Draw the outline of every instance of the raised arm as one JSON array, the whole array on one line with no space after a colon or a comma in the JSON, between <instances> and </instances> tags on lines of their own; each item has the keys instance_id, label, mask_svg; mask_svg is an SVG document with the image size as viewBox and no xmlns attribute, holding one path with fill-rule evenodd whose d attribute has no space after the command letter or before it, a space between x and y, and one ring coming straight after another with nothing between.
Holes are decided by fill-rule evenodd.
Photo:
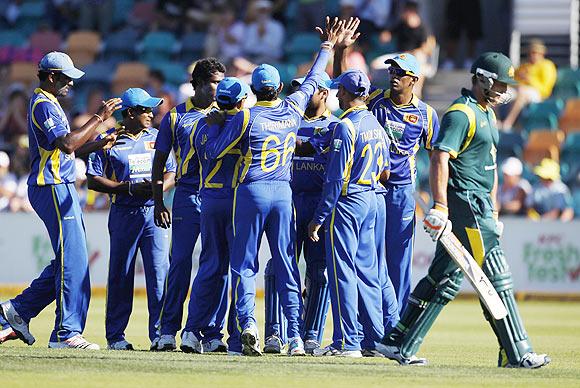
<instances>
[{"instance_id":1,"label":"raised arm","mask_svg":"<svg viewBox=\"0 0 580 388\"><path fill-rule=\"evenodd\" d=\"M346 55L347 48L353 44L360 35L360 33L356 31L360 23L359 19L355 17L352 17L347 20L343 21L343 25L337 38L335 45L333 68L333 77L335 78L348 69L348 65ZM322 40L326 40L329 33L329 18L327 17L326 27L324 31L319 27L316 28L319 33Z\"/></svg>"}]
</instances>

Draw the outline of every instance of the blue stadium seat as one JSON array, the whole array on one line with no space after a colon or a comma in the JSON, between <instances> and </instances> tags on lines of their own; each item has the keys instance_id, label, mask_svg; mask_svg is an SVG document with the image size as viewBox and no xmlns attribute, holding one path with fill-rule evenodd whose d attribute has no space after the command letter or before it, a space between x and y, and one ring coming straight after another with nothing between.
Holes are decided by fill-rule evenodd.
<instances>
[{"instance_id":1,"label":"blue stadium seat","mask_svg":"<svg viewBox=\"0 0 580 388\"><path fill-rule=\"evenodd\" d=\"M187 81L188 79L187 71L185 67L178 63L172 62L166 62L155 61L148 63L146 63L150 69L158 70L162 72L165 78L166 82L171 84L177 86Z\"/></svg>"},{"instance_id":2,"label":"blue stadium seat","mask_svg":"<svg viewBox=\"0 0 580 388\"><path fill-rule=\"evenodd\" d=\"M563 99L555 98L538 103L532 103L523 112L520 119L525 130L530 131L537 129L558 129L558 120L565 106Z\"/></svg>"},{"instance_id":3,"label":"blue stadium seat","mask_svg":"<svg viewBox=\"0 0 580 388\"><path fill-rule=\"evenodd\" d=\"M292 63L275 63L271 65L273 65L279 72L281 80L285 85L285 87L288 87L293 79L298 76L297 74L297 66Z\"/></svg>"},{"instance_id":4,"label":"blue stadium seat","mask_svg":"<svg viewBox=\"0 0 580 388\"><path fill-rule=\"evenodd\" d=\"M107 36L104 46L103 54L103 58L109 61L120 62L127 61L131 61L135 59L135 53L139 35L138 31L129 27Z\"/></svg>"},{"instance_id":5,"label":"blue stadium seat","mask_svg":"<svg viewBox=\"0 0 580 388\"><path fill-rule=\"evenodd\" d=\"M13 47L21 47L26 46L27 40L23 33L19 31L15 30L0 30L0 47L8 46Z\"/></svg>"},{"instance_id":6,"label":"blue stadium seat","mask_svg":"<svg viewBox=\"0 0 580 388\"><path fill-rule=\"evenodd\" d=\"M114 0L114 10L113 23L118 26L125 24L126 21L134 5L134 0Z\"/></svg>"},{"instance_id":7,"label":"blue stadium seat","mask_svg":"<svg viewBox=\"0 0 580 388\"><path fill-rule=\"evenodd\" d=\"M577 183L578 176L580 173L580 132L572 132L567 135L565 142L562 146L560 158L562 180L569 184Z\"/></svg>"},{"instance_id":8,"label":"blue stadium seat","mask_svg":"<svg viewBox=\"0 0 580 388\"><path fill-rule=\"evenodd\" d=\"M45 4L43 2L31 1L26 1L21 4L20 9L20 13L17 21L18 29L27 35L29 35L35 31L40 23L44 21L44 17L46 14Z\"/></svg>"},{"instance_id":9,"label":"blue stadium seat","mask_svg":"<svg viewBox=\"0 0 580 388\"><path fill-rule=\"evenodd\" d=\"M297 33L291 39L289 43L286 47L287 58L290 63L299 64L312 61L316 52L317 52L320 45L320 40L317 33Z\"/></svg>"},{"instance_id":10,"label":"blue stadium seat","mask_svg":"<svg viewBox=\"0 0 580 388\"><path fill-rule=\"evenodd\" d=\"M191 63L196 60L201 58L203 55L205 45L206 33L204 32L192 32L185 34L181 40L181 52L180 56L181 60L185 63Z\"/></svg>"},{"instance_id":11,"label":"blue stadium seat","mask_svg":"<svg viewBox=\"0 0 580 388\"><path fill-rule=\"evenodd\" d=\"M155 31L149 33L144 37L139 46L140 54L139 56L140 60L150 62L156 60L166 60L179 49L179 43L171 32L163 31Z\"/></svg>"},{"instance_id":12,"label":"blue stadium seat","mask_svg":"<svg viewBox=\"0 0 580 388\"><path fill-rule=\"evenodd\" d=\"M580 97L580 70L576 70L568 68L560 69L559 68L556 84L552 93L552 97L564 99Z\"/></svg>"}]
</instances>

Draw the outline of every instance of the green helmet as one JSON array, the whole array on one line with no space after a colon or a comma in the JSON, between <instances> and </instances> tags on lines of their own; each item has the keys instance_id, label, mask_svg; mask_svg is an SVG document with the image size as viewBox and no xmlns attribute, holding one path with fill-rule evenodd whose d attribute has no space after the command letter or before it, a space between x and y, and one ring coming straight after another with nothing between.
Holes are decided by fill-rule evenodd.
<instances>
[{"instance_id":1,"label":"green helmet","mask_svg":"<svg viewBox=\"0 0 580 388\"><path fill-rule=\"evenodd\" d=\"M511 85L515 85L517 83L514 78L514 68L510 59L502 53L496 52L486 52L479 56L473 63L471 69L471 74L480 75Z\"/></svg>"}]
</instances>

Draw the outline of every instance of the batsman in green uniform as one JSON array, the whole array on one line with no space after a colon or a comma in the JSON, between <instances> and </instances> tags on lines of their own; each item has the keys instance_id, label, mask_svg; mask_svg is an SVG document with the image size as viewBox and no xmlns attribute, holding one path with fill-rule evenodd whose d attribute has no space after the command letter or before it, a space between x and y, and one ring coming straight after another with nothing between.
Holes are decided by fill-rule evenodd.
<instances>
[{"instance_id":1,"label":"batsman in green uniform","mask_svg":"<svg viewBox=\"0 0 580 388\"><path fill-rule=\"evenodd\" d=\"M496 148L499 136L492 107L509 101L508 84L514 84L514 69L510 60L501 53L489 52L482 55L475 61L471 69L472 76L472 90L463 89L462 94L451 106L443 117L438 137L434 144L431 159L430 184L435 204L424 219L424 228L435 242L445 233L452 231L480 265L498 293L509 313L502 320L494 320L482 304L484 314L498 339L500 349L498 363L499 367L538 368L548 364L551 360L547 355L534 353L521 319L514 296L512 277L499 240L504 225L497 220L496 201L497 177ZM397 327L377 347L383 354L404 364L425 364L426 360L415 356L427 333L444 306L456 296L464 276L442 245L438 241L435 255L426 277L420 281L408 299L408 304Z\"/></svg>"}]
</instances>

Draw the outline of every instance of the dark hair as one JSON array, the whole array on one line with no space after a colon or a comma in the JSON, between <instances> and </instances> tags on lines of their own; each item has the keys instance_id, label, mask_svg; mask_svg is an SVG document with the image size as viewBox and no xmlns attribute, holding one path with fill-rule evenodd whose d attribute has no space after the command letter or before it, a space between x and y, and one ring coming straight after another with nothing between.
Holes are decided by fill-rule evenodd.
<instances>
[{"instance_id":1,"label":"dark hair","mask_svg":"<svg viewBox=\"0 0 580 388\"><path fill-rule=\"evenodd\" d=\"M47 80L50 73L50 72L45 71L41 70L39 70L37 74L38 78L40 82L43 82Z\"/></svg>"},{"instance_id":2,"label":"dark hair","mask_svg":"<svg viewBox=\"0 0 580 388\"><path fill-rule=\"evenodd\" d=\"M278 98L279 93L279 89L269 86L263 88L259 91L255 90L253 87L251 88L254 93L255 94L258 101L272 101Z\"/></svg>"},{"instance_id":3,"label":"dark hair","mask_svg":"<svg viewBox=\"0 0 580 388\"><path fill-rule=\"evenodd\" d=\"M194 88L208 81L209 78L215 73L226 73L226 68L224 64L220 62L215 58L209 57L197 61L192 72L191 76L192 78L191 83Z\"/></svg>"},{"instance_id":4,"label":"dark hair","mask_svg":"<svg viewBox=\"0 0 580 388\"><path fill-rule=\"evenodd\" d=\"M128 107L127 109L123 109L121 112L122 118L124 119L128 117Z\"/></svg>"},{"instance_id":5,"label":"dark hair","mask_svg":"<svg viewBox=\"0 0 580 388\"><path fill-rule=\"evenodd\" d=\"M237 107L237 106L239 102L235 103L224 103L217 101L216 101L218 106L220 109L221 110L231 110Z\"/></svg>"}]
</instances>

